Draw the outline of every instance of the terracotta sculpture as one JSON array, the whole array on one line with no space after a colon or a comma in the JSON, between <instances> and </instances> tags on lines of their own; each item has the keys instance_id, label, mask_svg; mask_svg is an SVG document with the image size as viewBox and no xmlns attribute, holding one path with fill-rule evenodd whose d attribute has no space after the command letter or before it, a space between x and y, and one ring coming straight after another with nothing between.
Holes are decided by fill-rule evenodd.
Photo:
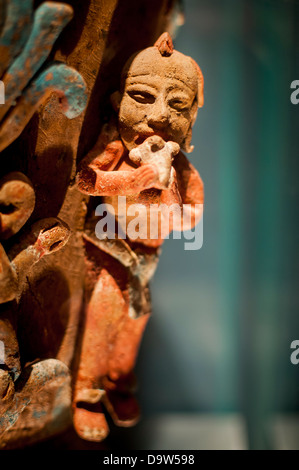
<instances>
[{"instance_id":1,"label":"terracotta sculpture","mask_svg":"<svg viewBox=\"0 0 299 470\"><path fill-rule=\"evenodd\" d=\"M102 61L106 35L112 31L112 46L107 45L106 67L117 48L121 51L121 64L130 55L120 47L113 20L123 22L118 6L127 13L125 2L91 0L90 6L70 0L78 15L59 44L65 44L71 35L65 56L58 50L51 52L53 45L73 15L73 7L62 2L34 2L30 0L4 0L0 6L0 75L5 91L5 103L0 100L0 157L4 163L0 177L0 448L17 448L52 436L70 426L72 416L78 435L87 440L102 441L109 431L104 412L108 411L117 425L130 426L139 418L139 408L134 395L136 383L133 371L141 338L151 312L148 284L156 269L162 243L169 232L193 227L202 215L203 185L197 172L182 153L191 151L191 130L199 107L203 105L203 76L193 60L174 50L170 36L165 32L154 46L141 51L129 59L122 72L120 88L111 98L114 114L102 128L96 145L80 163L76 180L76 155L85 155L78 150L80 133L85 137L86 129L82 124L94 124L92 112L101 100L88 99L93 92ZM138 42L149 45L167 26L175 0L144 0L143 5L147 9L146 22L151 24L143 35L139 31ZM177 210L164 225L165 213L159 208L175 206ZM105 231L105 207L112 216L109 231ZM136 50L136 38L132 32L131 50ZM141 210L137 223L134 211L137 206ZM54 192L60 193L52 205L50 199ZM128 22L128 32L136 21L133 17ZM188 206L188 217L184 220L183 206ZM87 101L91 111L85 116ZM152 224L153 207L157 210ZM100 14L103 8L106 12L102 20ZM71 168L66 165L68 157L71 161ZM91 47L94 53L87 57ZM99 40L99 30L104 32Z\"/></svg>"},{"instance_id":2,"label":"terracotta sculpture","mask_svg":"<svg viewBox=\"0 0 299 470\"><path fill-rule=\"evenodd\" d=\"M200 176L181 151L191 152L192 127L195 121L198 107L203 106L203 77L199 68L192 59L174 50L170 36L165 32L152 47L142 50L129 59L122 72L120 90L112 95L112 105L119 117L105 125L95 146L81 162L77 178L79 190L85 194L93 196L101 196L106 208L110 207L116 218L115 232L107 234L96 233L96 225L99 219L91 213L87 220L84 234L87 272L85 290L85 303L86 307L84 329L74 393L74 425L79 435L85 439L100 441L108 434L108 427L102 407L103 403L117 425L130 426L138 420L139 410L134 394L135 382L133 370L140 341L151 311L148 284L155 271L163 239L172 230L179 230L193 227L200 220L203 201L203 184ZM175 203L180 209L180 217L171 217L167 233L163 230L163 213L157 218L158 236L152 239L149 226L150 208L154 203L158 208L164 203L168 208ZM128 230L134 214L130 213L131 204L139 204L147 209L141 215L137 236L132 237ZM189 227L182 226L182 208L187 204L189 208ZM124 212L127 219L123 223ZM142 232L143 225L148 228Z\"/></svg>"}]
</instances>

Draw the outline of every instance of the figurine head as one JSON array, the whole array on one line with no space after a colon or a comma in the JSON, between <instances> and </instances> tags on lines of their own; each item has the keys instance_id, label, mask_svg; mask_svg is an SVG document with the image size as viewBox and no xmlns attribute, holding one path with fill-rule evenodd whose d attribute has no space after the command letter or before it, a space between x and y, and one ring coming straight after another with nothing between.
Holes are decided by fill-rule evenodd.
<instances>
[{"instance_id":1,"label":"figurine head","mask_svg":"<svg viewBox=\"0 0 299 470\"><path fill-rule=\"evenodd\" d=\"M132 56L126 64L122 72L121 90L112 95L112 104L119 114L119 130L123 143L129 151L143 143L149 136L158 135L166 141L173 141L179 144L182 149L188 152L194 150L191 146L192 128L196 118L198 107L203 106L203 76L201 70L193 59L173 49L172 41L168 33L163 33L154 46L143 50Z\"/></svg>"}]
</instances>

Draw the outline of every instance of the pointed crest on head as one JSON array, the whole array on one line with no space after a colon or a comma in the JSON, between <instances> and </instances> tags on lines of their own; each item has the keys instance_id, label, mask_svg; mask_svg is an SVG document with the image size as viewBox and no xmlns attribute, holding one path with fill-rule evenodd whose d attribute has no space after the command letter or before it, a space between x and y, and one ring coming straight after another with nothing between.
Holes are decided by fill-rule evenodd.
<instances>
[{"instance_id":1,"label":"pointed crest on head","mask_svg":"<svg viewBox=\"0 0 299 470\"><path fill-rule=\"evenodd\" d=\"M158 39L153 46L157 47L162 57L167 57L171 56L174 50L173 43L171 38L168 32L164 32Z\"/></svg>"}]
</instances>

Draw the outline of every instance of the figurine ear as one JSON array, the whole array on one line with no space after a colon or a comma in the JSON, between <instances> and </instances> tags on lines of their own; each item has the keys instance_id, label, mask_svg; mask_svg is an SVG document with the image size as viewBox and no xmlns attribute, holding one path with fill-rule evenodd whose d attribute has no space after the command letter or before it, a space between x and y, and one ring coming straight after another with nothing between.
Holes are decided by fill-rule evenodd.
<instances>
[{"instance_id":1,"label":"figurine ear","mask_svg":"<svg viewBox=\"0 0 299 470\"><path fill-rule=\"evenodd\" d=\"M194 146L191 145L192 137L192 126L190 125L189 129L184 141L181 145L182 151L183 149L186 153L190 153L193 151L194 147Z\"/></svg>"},{"instance_id":2,"label":"figurine ear","mask_svg":"<svg viewBox=\"0 0 299 470\"><path fill-rule=\"evenodd\" d=\"M114 111L118 113L119 111L121 99L121 95L119 91L117 91L113 93L110 98Z\"/></svg>"},{"instance_id":3,"label":"figurine ear","mask_svg":"<svg viewBox=\"0 0 299 470\"><path fill-rule=\"evenodd\" d=\"M181 145L182 150L187 151L185 152L190 153L193 151L194 147L194 146L191 145L192 137L192 128L196 120L198 110L197 107L197 102L195 102L194 107L195 105L195 108L193 112L193 116L191 122L186 136L182 144Z\"/></svg>"}]
</instances>

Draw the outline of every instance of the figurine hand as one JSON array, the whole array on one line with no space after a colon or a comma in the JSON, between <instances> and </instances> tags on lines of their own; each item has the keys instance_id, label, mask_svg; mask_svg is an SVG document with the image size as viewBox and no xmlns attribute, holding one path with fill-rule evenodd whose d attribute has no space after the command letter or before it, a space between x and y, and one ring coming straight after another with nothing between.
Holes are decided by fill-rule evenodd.
<instances>
[{"instance_id":1,"label":"figurine hand","mask_svg":"<svg viewBox=\"0 0 299 470\"><path fill-rule=\"evenodd\" d=\"M137 169L132 174L133 178L133 187L139 192L151 188L156 187L159 183L159 174L158 169L155 165L149 164L141 167Z\"/></svg>"}]
</instances>

